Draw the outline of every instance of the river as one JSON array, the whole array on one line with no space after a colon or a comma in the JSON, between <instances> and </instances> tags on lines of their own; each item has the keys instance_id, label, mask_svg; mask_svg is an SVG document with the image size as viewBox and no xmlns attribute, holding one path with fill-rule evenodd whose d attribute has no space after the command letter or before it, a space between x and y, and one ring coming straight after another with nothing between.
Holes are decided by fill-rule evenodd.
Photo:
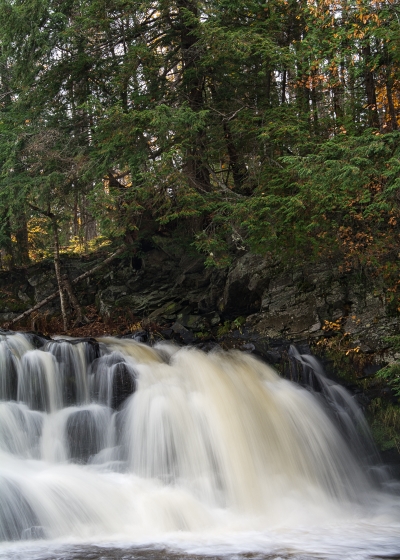
<instances>
[{"instance_id":1,"label":"river","mask_svg":"<svg viewBox=\"0 0 400 560\"><path fill-rule=\"evenodd\" d=\"M328 380L311 356L292 355L312 376L308 389L281 378L272 368L251 356L240 352L206 352L164 344L152 348L131 340L104 338L96 341L48 340L22 333L2 333L0 339L0 559L131 559L274 558L347 558L355 559L400 557L400 509L399 486L379 460L362 413L346 390Z\"/></svg>"}]
</instances>

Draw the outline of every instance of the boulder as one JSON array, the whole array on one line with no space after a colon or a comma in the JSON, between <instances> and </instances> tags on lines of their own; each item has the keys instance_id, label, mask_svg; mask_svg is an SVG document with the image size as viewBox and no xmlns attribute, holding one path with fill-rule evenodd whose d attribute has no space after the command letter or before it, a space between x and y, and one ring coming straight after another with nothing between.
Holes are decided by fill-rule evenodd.
<instances>
[{"instance_id":1,"label":"boulder","mask_svg":"<svg viewBox=\"0 0 400 560\"><path fill-rule=\"evenodd\" d=\"M102 435L99 431L104 427L96 423L96 417L88 410L79 410L72 412L67 421L66 431L69 456L74 462L83 463L87 463L90 457L98 453L101 448Z\"/></svg>"},{"instance_id":2,"label":"boulder","mask_svg":"<svg viewBox=\"0 0 400 560\"><path fill-rule=\"evenodd\" d=\"M128 397L132 395L136 388L135 375L133 369L123 362L121 362L112 366L112 391L111 406L114 410L119 409L122 404Z\"/></svg>"}]
</instances>

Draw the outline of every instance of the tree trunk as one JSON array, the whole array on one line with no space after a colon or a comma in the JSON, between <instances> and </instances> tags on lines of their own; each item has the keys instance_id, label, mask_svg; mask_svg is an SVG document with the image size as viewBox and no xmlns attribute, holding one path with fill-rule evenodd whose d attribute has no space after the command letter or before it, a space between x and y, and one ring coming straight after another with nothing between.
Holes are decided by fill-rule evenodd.
<instances>
[{"instance_id":1,"label":"tree trunk","mask_svg":"<svg viewBox=\"0 0 400 560\"><path fill-rule=\"evenodd\" d=\"M386 82L386 88L388 101L388 105L390 121L392 130L397 130L398 128L396 111L393 99L393 78L390 76L388 76Z\"/></svg>"},{"instance_id":2,"label":"tree trunk","mask_svg":"<svg viewBox=\"0 0 400 560\"><path fill-rule=\"evenodd\" d=\"M80 325L84 323L89 323L88 319L83 315L82 309L76 296L74 292L70 281L68 275L64 275L62 281L63 279L63 285L65 288L69 298L71 304L74 309L76 315L76 319L74 324L75 326Z\"/></svg>"},{"instance_id":3,"label":"tree trunk","mask_svg":"<svg viewBox=\"0 0 400 560\"><path fill-rule=\"evenodd\" d=\"M201 57L201 48L197 37L198 27L198 12L195 0L178 0L180 36L180 41L182 56L182 76L185 92L190 108L195 112L200 111L203 107L203 74L198 64ZM205 159L206 139L205 130L202 129L197 132L192 146L187 152L184 166L184 170L190 184L193 188L204 191L211 191L211 186L209 168ZM189 12L191 16L189 20L188 16Z\"/></svg>"},{"instance_id":4,"label":"tree trunk","mask_svg":"<svg viewBox=\"0 0 400 560\"><path fill-rule=\"evenodd\" d=\"M312 114L313 130L315 135L318 135L320 131L319 130L318 105L318 101L317 98L318 94L317 89L317 77L316 79L317 74L315 69L311 69L311 87L310 94L312 106Z\"/></svg>"},{"instance_id":5,"label":"tree trunk","mask_svg":"<svg viewBox=\"0 0 400 560\"><path fill-rule=\"evenodd\" d=\"M11 270L14 265L14 260L12 247L11 232L11 226L9 217L6 210L3 214L2 225L2 233L4 237L0 247L1 263L1 268L4 270Z\"/></svg>"},{"instance_id":6,"label":"tree trunk","mask_svg":"<svg viewBox=\"0 0 400 560\"><path fill-rule=\"evenodd\" d=\"M398 130L397 117L396 110L393 98L393 85L394 81L393 76L391 71L392 67L392 61L386 45L385 44L383 48L384 52L384 61L386 66L385 70L386 78L385 82L388 104L389 121L391 126L391 130Z\"/></svg>"},{"instance_id":7,"label":"tree trunk","mask_svg":"<svg viewBox=\"0 0 400 560\"><path fill-rule=\"evenodd\" d=\"M287 76L287 72L288 71L284 70L282 76L281 95L281 103L282 105L285 104L286 100L286 86Z\"/></svg>"},{"instance_id":8,"label":"tree trunk","mask_svg":"<svg viewBox=\"0 0 400 560\"><path fill-rule=\"evenodd\" d=\"M73 212L73 237L78 237L79 231L78 207L78 196L79 195L75 194Z\"/></svg>"},{"instance_id":9,"label":"tree trunk","mask_svg":"<svg viewBox=\"0 0 400 560\"><path fill-rule=\"evenodd\" d=\"M30 262L29 251L28 229L27 224L26 216L24 212L21 212L16 218L16 223L15 236L17 243L17 259L19 263L23 266L28 266Z\"/></svg>"},{"instance_id":10,"label":"tree trunk","mask_svg":"<svg viewBox=\"0 0 400 560\"><path fill-rule=\"evenodd\" d=\"M66 307L66 302L64 289L63 280L61 273L61 266L59 252L59 246L58 225L56 220L53 216L52 221L54 241L54 262L55 270L59 291L61 310L63 321L63 330L66 331L68 327L68 321Z\"/></svg>"},{"instance_id":11,"label":"tree trunk","mask_svg":"<svg viewBox=\"0 0 400 560\"><path fill-rule=\"evenodd\" d=\"M230 167L232 171L235 189L242 194L251 194L249 193L243 193L243 184L247 176L247 170L237 150L233 141L231 132L229 124L227 122L223 122L223 128L229 157Z\"/></svg>"},{"instance_id":12,"label":"tree trunk","mask_svg":"<svg viewBox=\"0 0 400 560\"><path fill-rule=\"evenodd\" d=\"M370 68L371 56L371 49L369 43L363 47L362 51L364 56L365 72L364 76L365 86L365 90L367 99L368 119L369 126L376 128L380 128L379 117L377 110L377 102L376 95L375 82L373 73Z\"/></svg>"}]
</instances>

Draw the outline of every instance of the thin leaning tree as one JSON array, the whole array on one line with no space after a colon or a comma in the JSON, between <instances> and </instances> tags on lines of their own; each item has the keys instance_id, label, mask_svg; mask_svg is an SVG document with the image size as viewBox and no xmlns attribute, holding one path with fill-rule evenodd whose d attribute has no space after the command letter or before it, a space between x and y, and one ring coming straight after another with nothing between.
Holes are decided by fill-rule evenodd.
<instances>
[{"instance_id":1,"label":"thin leaning tree","mask_svg":"<svg viewBox=\"0 0 400 560\"><path fill-rule=\"evenodd\" d=\"M60 252L59 225L57 215L51 211L51 205L49 203L46 211L32 204L28 204L32 210L42 216L46 217L50 221L53 238L53 255L55 272L58 288L64 331L68 330L67 295L76 315L76 322L77 324L88 321L83 314L82 309L77 298L74 293L70 282L67 275L62 274Z\"/></svg>"}]
</instances>

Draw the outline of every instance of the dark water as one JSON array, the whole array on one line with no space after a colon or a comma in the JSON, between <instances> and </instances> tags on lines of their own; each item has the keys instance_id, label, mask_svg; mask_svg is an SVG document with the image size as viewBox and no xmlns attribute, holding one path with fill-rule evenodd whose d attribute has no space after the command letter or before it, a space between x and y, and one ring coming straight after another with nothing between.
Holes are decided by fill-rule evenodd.
<instances>
[{"instance_id":1,"label":"dark water","mask_svg":"<svg viewBox=\"0 0 400 560\"><path fill-rule=\"evenodd\" d=\"M365 552L355 551L342 551L339 556L335 555L284 553L267 554L257 553L214 554L210 553L206 555L190 554L173 551L163 548L158 549L150 548L132 548L120 546L116 548L109 546L102 547L90 545L84 546L80 545L56 548L51 551L37 550L14 551L14 560L25 560L29 558L33 560L326 560L341 559L345 560L367 558L371 560L400 560L400 555L377 555L365 556Z\"/></svg>"}]
</instances>

